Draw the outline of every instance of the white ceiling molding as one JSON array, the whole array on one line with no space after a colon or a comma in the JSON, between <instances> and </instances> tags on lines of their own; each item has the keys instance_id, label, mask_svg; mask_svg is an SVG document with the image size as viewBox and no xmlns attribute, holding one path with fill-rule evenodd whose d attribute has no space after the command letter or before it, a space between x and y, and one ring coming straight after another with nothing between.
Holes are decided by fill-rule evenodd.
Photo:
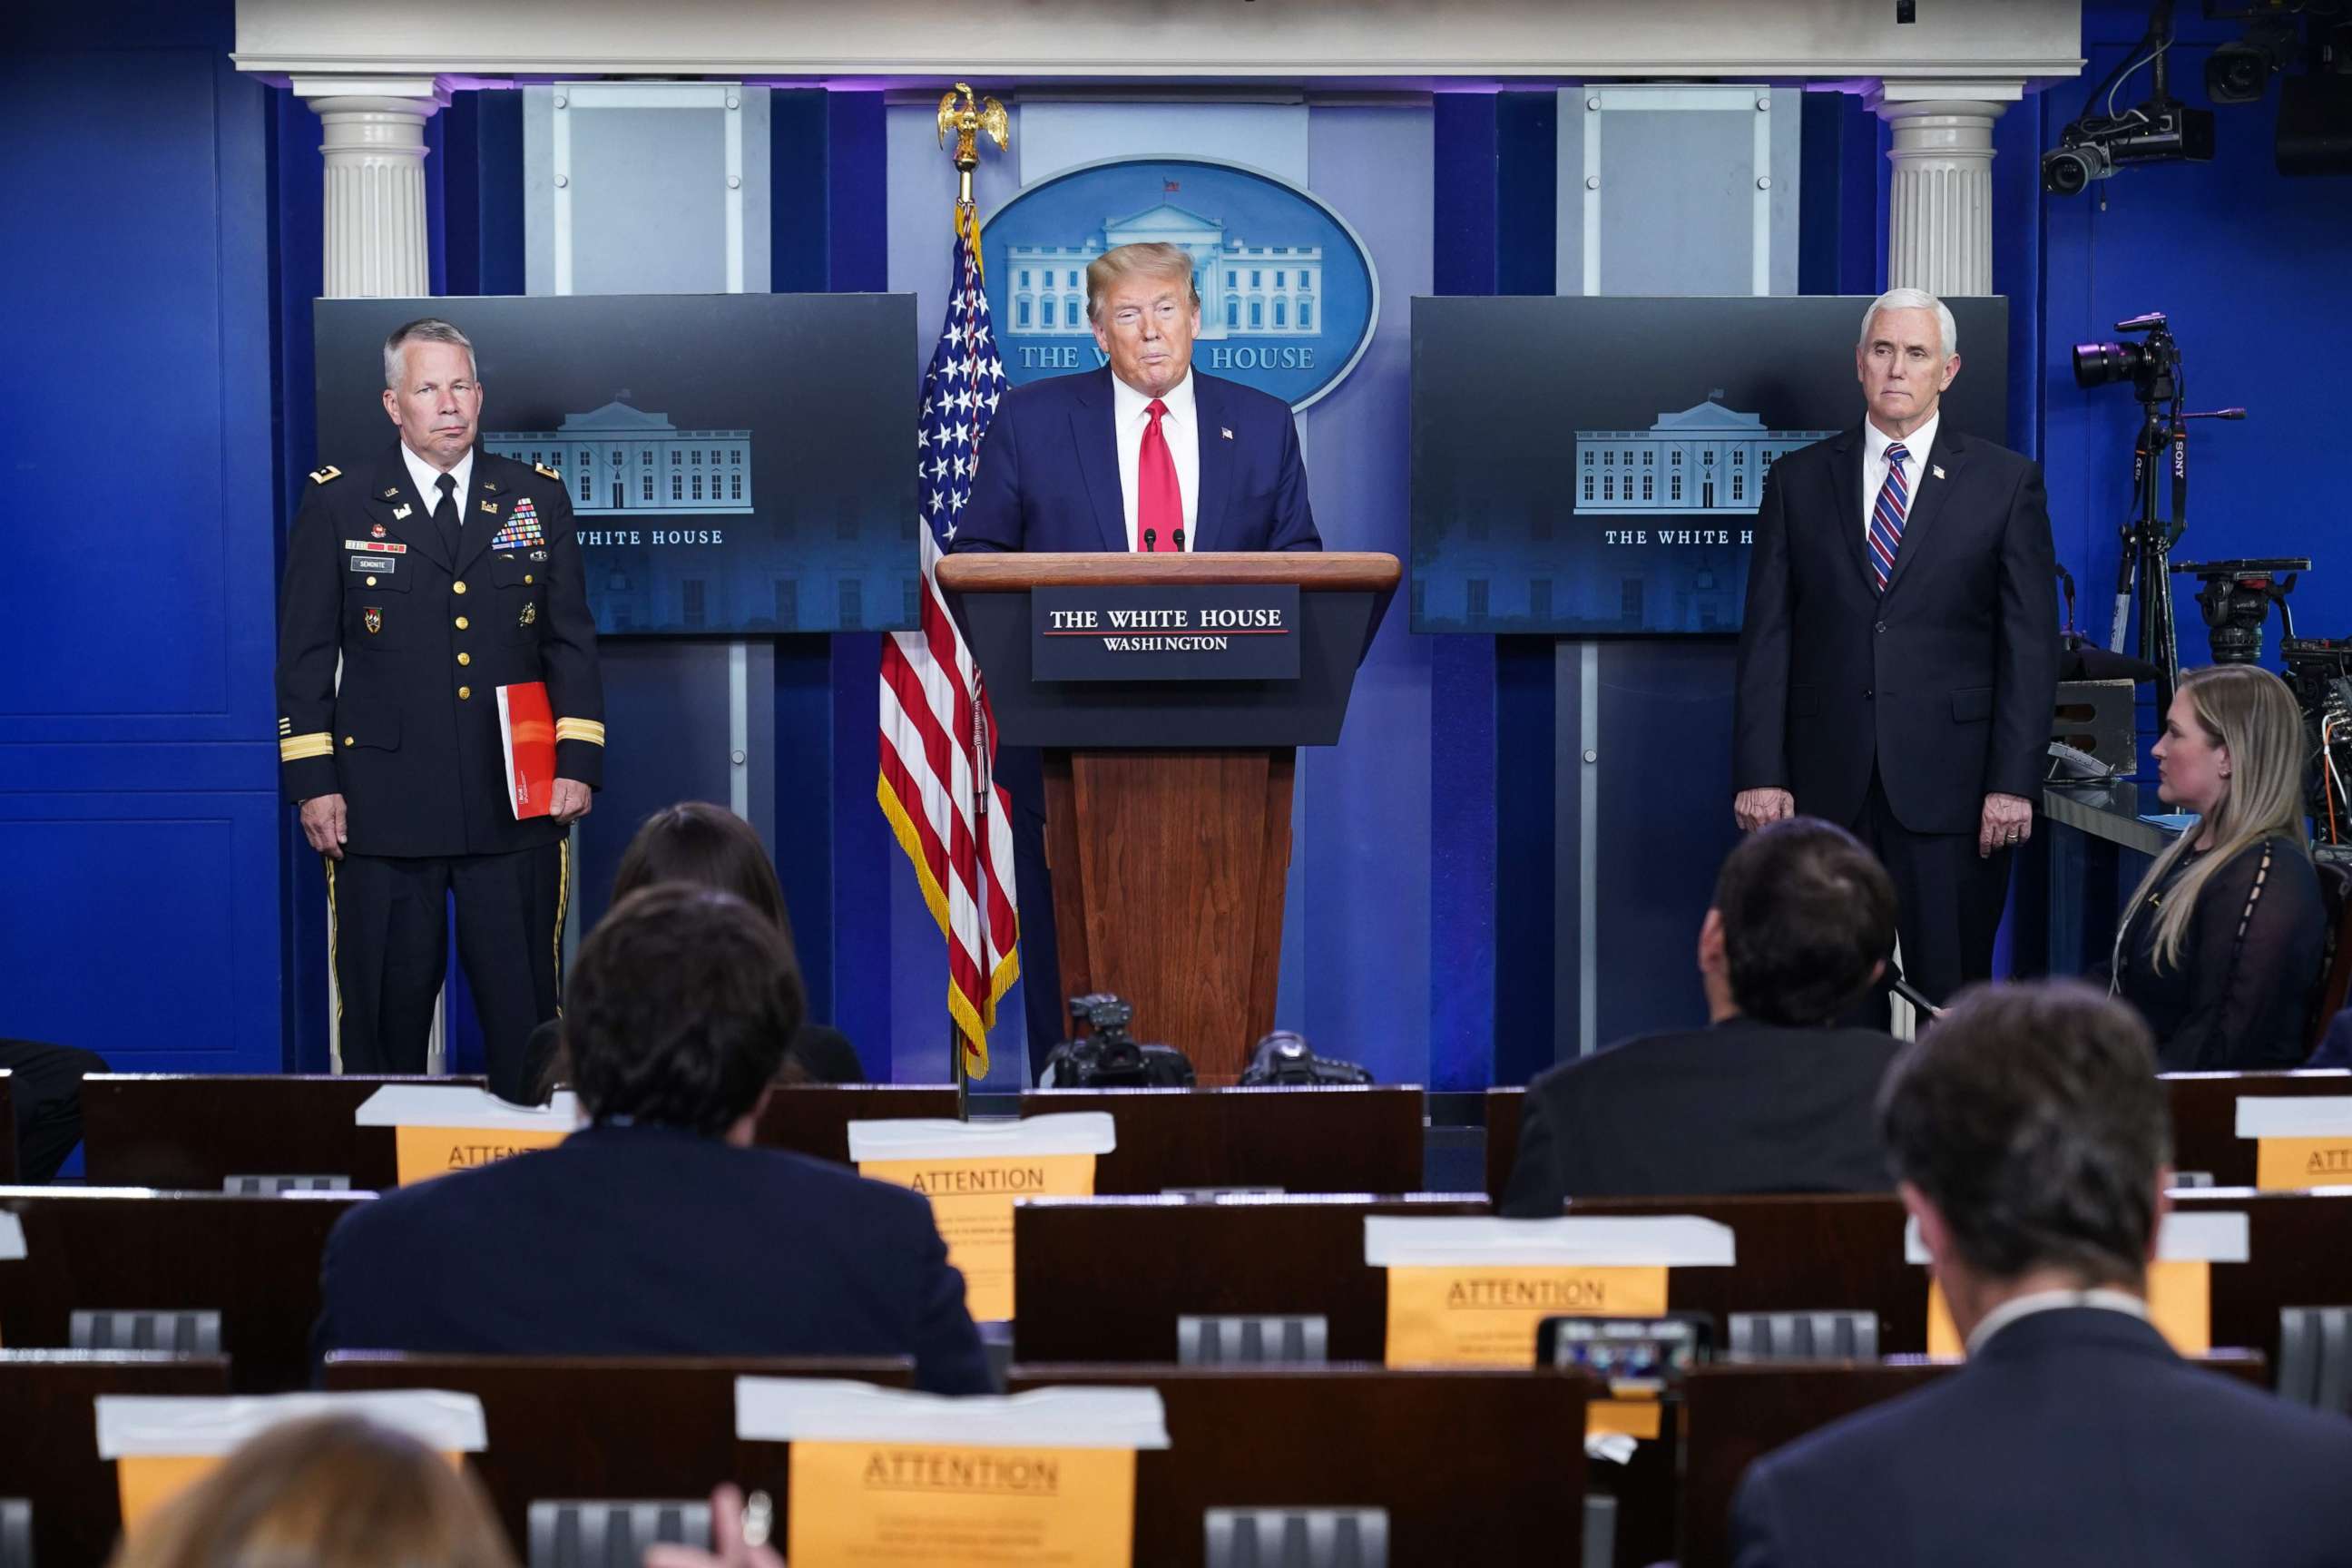
<instances>
[{"instance_id":1,"label":"white ceiling molding","mask_svg":"<svg viewBox=\"0 0 2352 1568\"><path fill-rule=\"evenodd\" d=\"M1154 82L1248 79L1408 86L1445 79L1501 82L1706 77L1815 81L1890 78L1916 84L2022 85L2076 77L2082 68L2080 0L1917 0L1916 24L1897 24L1895 0L1019 0L982 7L953 0L678 0L658 6L624 0L238 0L236 65L274 78L320 73L508 78L651 75L865 80Z\"/></svg>"}]
</instances>

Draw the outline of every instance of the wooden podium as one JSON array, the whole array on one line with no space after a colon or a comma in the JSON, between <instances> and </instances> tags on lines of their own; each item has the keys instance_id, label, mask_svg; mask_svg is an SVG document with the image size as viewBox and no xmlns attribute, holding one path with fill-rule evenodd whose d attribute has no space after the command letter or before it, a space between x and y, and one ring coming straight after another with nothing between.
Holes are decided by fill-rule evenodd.
<instances>
[{"instance_id":1,"label":"wooden podium","mask_svg":"<svg viewBox=\"0 0 2352 1568\"><path fill-rule=\"evenodd\" d=\"M1041 747L1062 994L1112 991L1134 1005L1136 1038L1175 1045L1191 1056L1202 1084L1232 1084L1255 1042L1274 1026L1297 746L1337 743L1356 670L1401 576L1397 558L1384 553L972 553L944 558L937 577L982 668L1002 744ZM1041 589L1169 589L1169 603L1213 602L1217 588L1297 588L1297 679L1035 679L1036 633L1032 595Z\"/></svg>"}]
</instances>

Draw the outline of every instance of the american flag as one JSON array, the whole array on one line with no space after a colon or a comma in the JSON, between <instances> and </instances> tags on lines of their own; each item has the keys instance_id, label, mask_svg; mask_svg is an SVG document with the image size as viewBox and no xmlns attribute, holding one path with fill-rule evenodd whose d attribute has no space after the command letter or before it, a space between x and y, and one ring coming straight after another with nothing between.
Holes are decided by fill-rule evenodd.
<instances>
[{"instance_id":1,"label":"american flag","mask_svg":"<svg viewBox=\"0 0 2352 1568\"><path fill-rule=\"evenodd\" d=\"M948 1006L961 1041L967 1079L982 1079L990 1068L986 1037L999 1000L1018 975L1016 896L1009 802L992 778L995 733L980 673L936 584L935 570L969 499L981 441L1005 385L979 266L976 217L967 209L959 212L951 269L955 281L938 347L924 377L917 437L922 580L919 629L890 634L881 651L878 800L920 880L927 901L948 942Z\"/></svg>"}]
</instances>

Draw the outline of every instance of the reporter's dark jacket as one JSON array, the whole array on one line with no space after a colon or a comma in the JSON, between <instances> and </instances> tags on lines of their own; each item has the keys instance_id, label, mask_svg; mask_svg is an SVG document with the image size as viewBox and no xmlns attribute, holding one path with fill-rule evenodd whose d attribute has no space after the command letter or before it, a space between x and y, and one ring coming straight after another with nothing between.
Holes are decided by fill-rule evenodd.
<instances>
[{"instance_id":1,"label":"reporter's dark jacket","mask_svg":"<svg viewBox=\"0 0 2352 1568\"><path fill-rule=\"evenodd\" d=\"M314 1332L314 1354L342 1349L541 1355L912 1355L921 1388L949 1394L990 1392L992 1381L958 1271L951 1268L925 1198L826 1163L654 1125L593 1125L558 1146L388 1193L354 1209L333 1228L322 1265L322 1312Z\"/></svg>"},{"instance_id":2,"label":"reporter's dark jacket","mask_svg":"<svg viewBox=\"0 0 2352 1568\"><path fill-rule=\"evenodd\" d=\"M1889 1035L1870 1029L1784 1027L1736 1016L1710 1028L1637 1037L1540 1074L1527 1093L1518 1155L1501 1208L1510 1217L1556 1216L1565 1197L1890 1190L1893 1184L1876 1136L1874 1105L1878 1084L1900 1047Z\"/></svg>"},{"instance_id":3,"label":"reporter's dark jacket","mask_svg":"<svg viewBox=\"0 0 2352 1568\"><path fill-rule=\"evenodd\" d=\"M2184 1363L2150 1325L2117 1311L2076 1307L2030 1314L1996 1331L1957 1373L1770 1453L1748 1468L1734 1509L1735 1559L1739 1568L2352 1568L2352 1534L2341 1503L2344 1477L2352 1471L2352 1420L2295 1405L2221 1372Z\"/></svg>"}]
</instances>

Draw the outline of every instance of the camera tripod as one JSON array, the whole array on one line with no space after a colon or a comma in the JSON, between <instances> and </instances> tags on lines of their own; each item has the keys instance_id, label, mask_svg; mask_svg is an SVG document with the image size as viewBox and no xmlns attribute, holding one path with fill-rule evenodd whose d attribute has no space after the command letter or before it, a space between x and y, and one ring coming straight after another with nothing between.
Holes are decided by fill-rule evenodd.
<instances>
[{"instance_id":1,"label":"camera tripod","mask_svg":"<svg viewBox=\"0 0 2352 1568\"><path fill-rule=\"evenodd\" d=\"M2134 517L2124 527L2110 647L2125 653L2135 603L2138 611L2137 657L2156 668L2159 723L2174 695L2179 667L2178 632L2174 615L2169 553L2186 530L2189 485L2187 421L2204 418L2244 419L2242 407L2195 413L2184 410L2185 384L2177 350L2161 312L2118 323L2118 331L2149 332L2147 344L2083 344L2075 350L2076 380L2086 387L2129 375L2143 410L2143 421L2134 447ZM2162 515L2160 476L2169 471L2169 517Z\"/></svg>"}]
</instances>

